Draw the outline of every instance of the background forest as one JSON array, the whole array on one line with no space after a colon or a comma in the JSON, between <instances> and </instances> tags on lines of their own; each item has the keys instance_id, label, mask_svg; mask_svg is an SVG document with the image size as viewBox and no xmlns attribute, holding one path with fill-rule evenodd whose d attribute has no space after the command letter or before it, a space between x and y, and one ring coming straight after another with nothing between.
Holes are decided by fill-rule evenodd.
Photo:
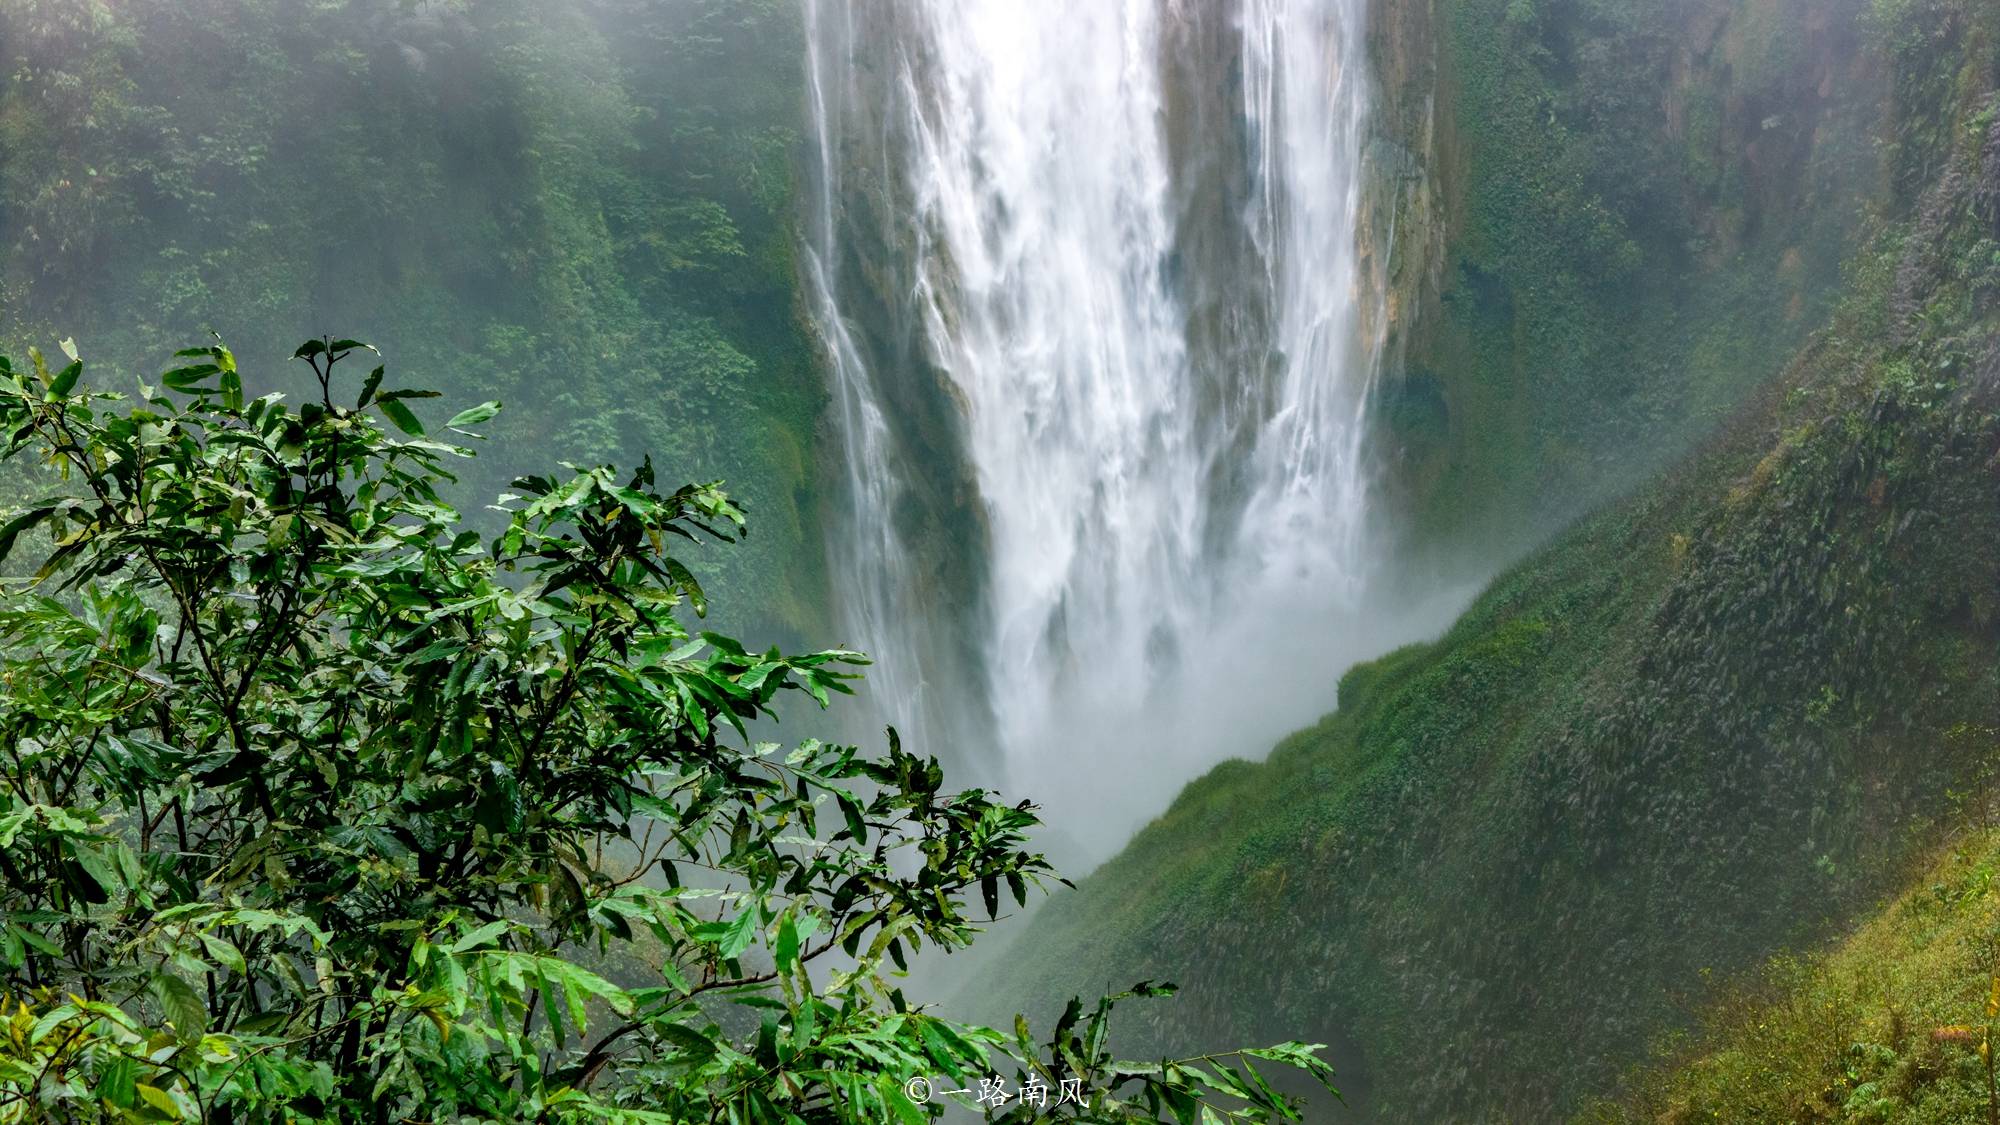
<instances>
[{"instance_id":1,"label":"background forest","mask_svg":"<svg viewBox=\"0 0 2000 1125\"><path fill-rule=\"evenodd\" d=\"M162 345L220 332L252 370L273 370L297 340L327 330L375 342L415 381L465 402L497 397L508 405L470 495L489 497L539 449L581 461L653 459L691 476L726 480L757 521L753 537L713 579L718 599L791 637L826 629L813 511L812 434L822 391L793 308L791 198L802 51L796 6L786 0L435 0L104 2L8 0L0 8L0 340L12 353L74 335L108 376L152 375Z\"/></svg>"}]
</instances>

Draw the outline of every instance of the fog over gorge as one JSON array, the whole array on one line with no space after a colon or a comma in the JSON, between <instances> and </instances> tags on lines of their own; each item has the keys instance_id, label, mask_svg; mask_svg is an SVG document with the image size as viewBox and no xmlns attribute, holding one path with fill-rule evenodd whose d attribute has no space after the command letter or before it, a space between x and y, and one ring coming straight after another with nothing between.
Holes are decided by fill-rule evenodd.
<instances>
[{"instance_id":1,"label":"fog over gorge","mask_svg":"<svg viewBox=\"0 0 2000 1125\"><path fill-rule=\"evenodd\" d=\"M2000 828L2000 5L1988 0L0 0L0 1123L727 1122L1887 1122L2000 1122Z\"/></svg>"}]
</instances>

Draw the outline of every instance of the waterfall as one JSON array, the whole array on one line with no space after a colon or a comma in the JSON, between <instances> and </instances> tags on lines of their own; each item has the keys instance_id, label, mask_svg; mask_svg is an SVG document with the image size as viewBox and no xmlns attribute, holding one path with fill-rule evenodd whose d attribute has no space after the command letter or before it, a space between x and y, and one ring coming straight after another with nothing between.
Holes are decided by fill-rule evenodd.
<instances>
[{"instance_id":1,"label":"waterfall","mask_svg":"<svg viewBox=\"0 0 2000 1125\"><path fill-rule=\"evenodd\" d=\"M1195 769L1301 724L1327 709L1343 662L1366 653L1353 634L1371 565L1366 415L1384 328L1382 279L1365 247L1362 160L1369 102L1362 0L807 0L808 81L813 138L802 266L830 368L833 434L844 471L828 540L835 590L851 642L879 655L870 694L904 733L972 777L1035 796L1085 851L1103 851ZM1088 780L1118 776L1118 793Z\"/></svg>"}]
</instances>

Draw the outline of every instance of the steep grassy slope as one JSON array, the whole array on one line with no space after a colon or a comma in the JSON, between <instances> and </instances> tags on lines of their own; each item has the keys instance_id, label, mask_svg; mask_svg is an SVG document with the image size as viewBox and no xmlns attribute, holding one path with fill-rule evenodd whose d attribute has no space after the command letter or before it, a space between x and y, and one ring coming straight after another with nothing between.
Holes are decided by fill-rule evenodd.
<instances>
[{"instance_id":1,"label":"steep grassy slope","mask_svg":"<svg viewBox=\"0 0 2000 1125\"><path fill-rule=\"evenodd\" d=\"M1195 784L1121 855L1055 903L973 995L1050 999L1152 975L1186 986L1128 1048L1179 1047L1280 1033L1339 1043L1361 1120L1546 1120L1601 1090L1714 979L1727 979L1787 945L1818 939L1895 886L1953 816L1949 792L1972 784L1989 748L1953 733L2000 725L2000 128L1995 123L2000 12L1979 3L1879 4L1870 48L1896 89L1889 166L1898 187L1832 321L1717 439L1664 480L1582 524L1501 577L1447 636L1349 673L1336 715L1283 743L1265 764L1229 763Z\"/></svg>"},{"instance_id":2,"label":"steep grassy slope","mask_svg":"<svg viewBox=\"0 0 2000 1125\"><path fill-rule=\"evenodd\" d=\"M1981 1049L2000 1049L2000 1020L1994 1006L2000 973L2000 838L1985 807L1982 827L1964 833L1894 901L1839 943L1818 956L1777 958L1710 1012L1702 1034L1664 1045L1670 1054L1694 1052L1694 1060L1639 1075L1627 1100L1596 1105L1578 1118L1585 1125L1649 1122L1658 1125L1788 1125L1803 1122L1945 1125L1989 1121L2000 1108L2000 1089ZM1968 737L1993 739L2000 731L1966 731Z\"/></svg>"}]
</instances>

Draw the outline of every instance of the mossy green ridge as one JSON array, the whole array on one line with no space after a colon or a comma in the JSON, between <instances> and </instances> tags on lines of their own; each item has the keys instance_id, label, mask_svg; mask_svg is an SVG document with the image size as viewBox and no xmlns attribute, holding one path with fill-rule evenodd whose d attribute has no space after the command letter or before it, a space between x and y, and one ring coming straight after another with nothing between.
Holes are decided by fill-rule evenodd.
<instances>
[{"instance_id":1,"label":"mossy green ridge","mask_svg":"<svg viewBox=\"0 0 2000 1125\"><path fill-rule=\"evenodd\" d=\"M1981 1049L2000 1050L2000 1022L1995 1015L1995 983L2000 977L2000 832L1992 829L1991 805L1980 808L1984 825L1963 833L1892 902L1843 939L1816 954L1778 956L1709 1009L1700 1031L1661 1043L1667 1061L1634 1077L1623 1101L1604 1101L1578 1115L1579 1125L1643 1122L1665 1125L1791 1125L1798 1122L1957 1125L1990 1121L2000 1106L2000 1089ZM1988 755L2000 750L1992 741L2000 730L1967 730L1964 737L1986 740Z\"/></svg>"},{"instance_id":2,"label":"mossy green ridge","mask_svg":"<svg viewBox=\"0 0 2000 1125\"><path fill-rule=\"evenodd\" d=\"M664 479L723 479L752 513L753 537L710 576L720 613L754 631L825 635L821 540L814 518L815 428L823 396L809 335L795 317L791 190L802 81L800 11L787 0L331 0L142 0L136 3L0 1L0 342L16 353L72 335L100 373L155 377L158 344L217 330L240 352L253 389L304 390L307 378L276 344L336 329L379 346L400 378L464 401L504 401L467 498L488 497L551 448L588 461L654 459Z\"/></svg>"},{"instance_id":3,"label":"mossy green ridge","mask_svg":"<svg viewBox=\"0 0 2000 1125\"><path fill-rule=\"evenodd\" d=\"M1748 970L1781 948L1819 941L1895 887L1953 820L1952 791L1973 784L1990 751L1953 733L2000 724L2000 110L2000 10L1969 0L1880 3L1867 15L1868 51L1894 91L1885 193L1868 246L1848 263L1844 298L1794 359L1679 467L1506 571L1447 635L1348 673L1336 715L1282 743L1264 764L1228 763L1196 783L1124 852L1054 903L967 994L1047 1002L1124 979L1172 979L1184 990L1126 1050L1134 1054L1279 1030L1339 1045L1353 1120L1553 1120L1603 1091L1716 980Z\"/></svg>"}]
</instances>

